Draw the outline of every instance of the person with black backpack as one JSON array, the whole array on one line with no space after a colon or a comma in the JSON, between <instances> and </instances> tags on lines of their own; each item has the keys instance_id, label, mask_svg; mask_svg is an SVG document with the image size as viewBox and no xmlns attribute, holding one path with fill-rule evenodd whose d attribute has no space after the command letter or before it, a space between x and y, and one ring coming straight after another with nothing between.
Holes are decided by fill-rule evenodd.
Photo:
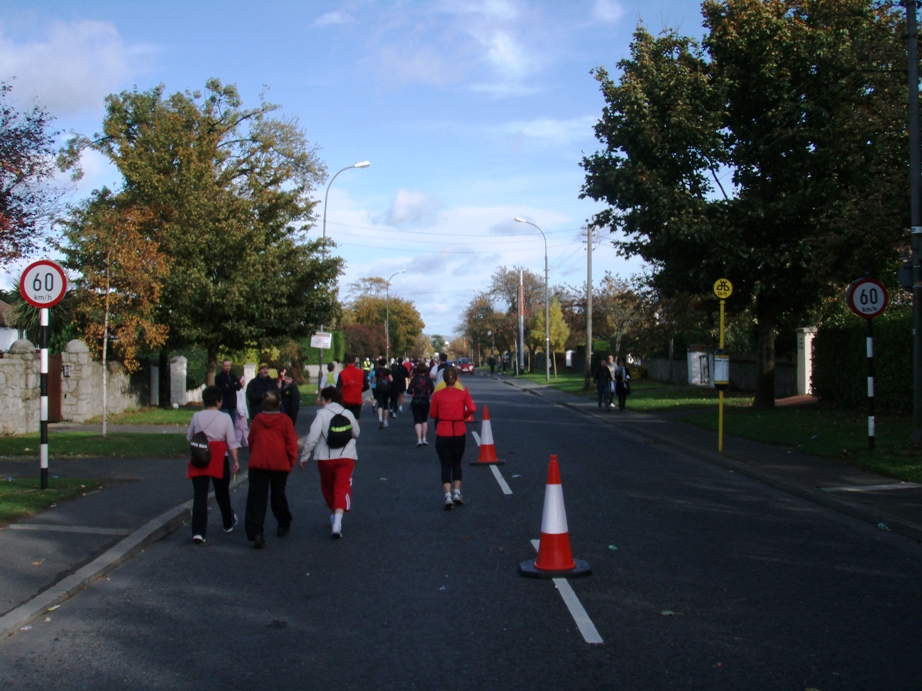
<instances>
[{"instance_id":1,"label":"person with black backpack","mask_svg":"<svg viewBox=\"0 0 922 691\"><path fill-rule=\"evenodd\" d=\"M383 429L388 427L389 408L392 380L392 376L387 366L386 360L382 357L377 361L377 365L371 374L374 384L374 392L379 422L379 429Z\"/></svg>"},{"instance_id":2,"label":"person with black backpack","mask_svg":"<svg viewBox=\"0 0 922 691\"><path fill-rule=\"evenodd\" d=\"M333 538L342 538L342 521L344 513L351 510L352 492L352 478L357 455L356 440L359 436L360 427L353 413L342 406L342 391L330 385L320 391L321 408L316 415L304 444L299 467L304 471L312 452L320 474L321 490L327 505L332 513L330 517Z\"/></svg>"},{"instance_id":3,"label":"person with black backpack","mask_svg":"<svg viewBox=\"0 0 922 691\"><path fill-rule=\"evenodd\" d=\"M434 390L434 385L429 375L429 368L424 364L420 364L415 368L413 377L407 389L407 393L412 397L410 406L414 421L414 425L417 437L417 448L428 445L427 435L429 408L430 410L430 398Z\"/></svg>"}]
</instances>

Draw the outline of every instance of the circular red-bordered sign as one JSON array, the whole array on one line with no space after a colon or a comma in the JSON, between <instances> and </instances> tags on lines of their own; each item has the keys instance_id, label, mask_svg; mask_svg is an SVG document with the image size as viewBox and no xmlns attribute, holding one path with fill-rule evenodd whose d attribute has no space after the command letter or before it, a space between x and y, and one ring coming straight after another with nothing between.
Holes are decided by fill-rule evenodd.
<instances>
[{"instance_id":1,"label":"circular red-bordered sign","mask_svg":"<svg viewBox=\"0 0 922 691\"><path fill-rule=\"evenodd\" d=\"M869 319L880 315L885 309L888 303L888 294L886 288L878 280L870 278L864 278L854 281L849 287L847 293L847 303L850 309L860 316Z\"/></svg>"},{"instance_id":2,"label":"circular red-bordered sign","mask_svg":"<svg viewBox=\"0 0 922 691\"><path fill-rule=\"evenodd\" d=\"M64 296L67 289L67 280L63 269L55 262L48 260L39 260L29 265L24 271L21 277L19 286L21 295L30 305L40 308L46 308L56 305Z\"/></svg>"}]
</instances>

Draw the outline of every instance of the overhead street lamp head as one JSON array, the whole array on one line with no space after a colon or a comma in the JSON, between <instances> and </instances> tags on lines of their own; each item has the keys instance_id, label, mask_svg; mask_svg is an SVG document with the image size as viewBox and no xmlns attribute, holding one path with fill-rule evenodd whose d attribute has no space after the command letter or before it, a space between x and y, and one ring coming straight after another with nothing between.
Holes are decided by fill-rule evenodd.
<instances>
[{"instance_id":1,"label":"overhead street lamp head","mask_svg":"<svg viewBox=\"0 0 922 691\"><path fill-rule=\"evenodd\" d=\"M522 223L527 223L529 222L525 219L520 217L516 217L513 219L517 222Z\"/></svg>"},{"instance_id":2,"label":"overhead street lamp head","mask_svg":"<svg viewBox=\"0 0 922 691\"><path fill-rule=\"evenodd\" d=\"M365 160L367 161L358 162L353 165L354 168L366 168L370 166L370 161Z\"/></svg>"}]
</instances>

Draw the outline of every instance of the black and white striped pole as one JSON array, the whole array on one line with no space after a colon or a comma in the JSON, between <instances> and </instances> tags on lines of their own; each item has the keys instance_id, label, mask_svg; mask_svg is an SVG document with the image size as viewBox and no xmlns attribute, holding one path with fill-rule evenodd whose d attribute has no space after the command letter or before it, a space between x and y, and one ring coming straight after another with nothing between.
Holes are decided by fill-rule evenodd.
<instances>
[{"instance_id":1,"label":"black and white striped pole","mask_svg":"<svg viewBox=\"0 0 922 691\"><path fill-rule=\"evenodd\" d=\"M63 269L57 264L48 260L41 260L29 265L24 271L20 280L20 293L27 303L40 309L40 463L41 489L47 489L49 460L48 445L48 378L49 308L56 304L63 298L67 288L67 281Z\"/></svg>"},{"instance_id":2,"label":"black and white striped pole","mask_svg":"<svg viewBox=\"0 0 922 691\"><path fill-rule=\"evenodd\" d=\"M881 314L887 306L888 300L888 295L884 286L878 281L869 277L855 280L849 287L847 293L847 303L850 309L866 320L867 387L868 397L868 438L869 450L873 450L875 445L876 428L875 411L875 391L873 361L873 318Z\"/></svg>"},{"instance_id":3,"label":"black and white striped pole","mask_svg":"<svg viewBox=\"0 0 922 691\"><path fill-rule=\"evenodd\" d=\"M48 350L49 308L40 308L40 461L41 489L48 488L48 370Z\"/></svg>"}]
</instances>

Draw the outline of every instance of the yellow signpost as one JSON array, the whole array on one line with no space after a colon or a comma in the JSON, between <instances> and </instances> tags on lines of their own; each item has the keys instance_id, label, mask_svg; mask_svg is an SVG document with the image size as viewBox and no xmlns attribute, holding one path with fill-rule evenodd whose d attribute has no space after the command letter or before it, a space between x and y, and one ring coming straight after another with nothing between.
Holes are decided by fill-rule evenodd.
<instances>
[{"instance_id":1,"label":"yellow signpost","mask_svg":"<svg viewBox=\"0 0 922 691\"><path fill-rule=\"evenodd\" d=\"M725 349L725 301L732 293L733 287L729 280L721 278L716 281L713 288L715 295L720 299L719 316L719 346L714 355L714 374L713 379L715 387L719 390L718 451L722 453L723 449L724 423L724 391L729 387L729 355Z\"/></svg>"}]
</instances>

